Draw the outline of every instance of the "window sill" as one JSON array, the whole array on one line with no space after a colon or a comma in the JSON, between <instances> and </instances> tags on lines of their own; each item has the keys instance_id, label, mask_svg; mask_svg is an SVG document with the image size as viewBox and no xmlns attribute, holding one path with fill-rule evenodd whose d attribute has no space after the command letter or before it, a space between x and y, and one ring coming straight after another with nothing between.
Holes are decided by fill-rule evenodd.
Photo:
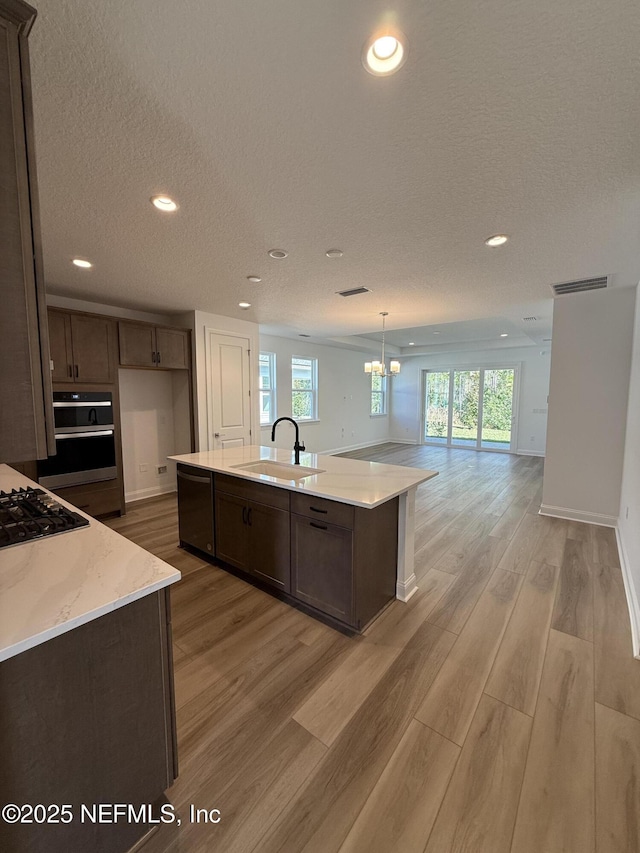
<instances>
[{"instance_id":1,"label":"window sill","mask_svg":"<svg viewBox=\"0 0 640 853\"><path fill-rule=\"evenodd\" d=\"M377 418L381 418L388 417L388 413L382 413L378 414L370 414L370 418L374 419Z\"/></svg>"},{"instance_id":2,"label":"window sill","mask_svg":"<svg viewBox=\"0 0 640 853\"><path fill-rule=\"evenodd\" d=\"M298 419L297 422L299 425L310 424L316 424L321 422L320 419ZM269 423L270 424L261 424L261 429L271 429L273 424Z\"/></svg>"}]
</instances>

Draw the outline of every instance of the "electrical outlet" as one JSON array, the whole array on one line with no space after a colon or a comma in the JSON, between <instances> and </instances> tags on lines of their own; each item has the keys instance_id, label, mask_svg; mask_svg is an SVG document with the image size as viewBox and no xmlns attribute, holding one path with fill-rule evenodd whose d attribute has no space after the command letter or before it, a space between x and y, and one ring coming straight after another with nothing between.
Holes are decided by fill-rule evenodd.
<instances>
[{"instance_id":1,"label":"electrical outlet","mask_svg":"<svg viewBox=\"0 0 640 853\"><path fill-rule=\"evenodd\" d=\"M139 471L142 473L144 473L148 471L148 464L144 463L139 465Z\"/></svg>"},{"instance_id":2,"label":"electrical outlet","mask_svg":"<svg viewBox=\"0 0 640 853\"><path fill-rule=\"evenodd\" d=\"M166 474L167 472L167 466L165 465L158 465L157 468L157 474L161 475L162 474Z\"/></svg>"}]
</instances>

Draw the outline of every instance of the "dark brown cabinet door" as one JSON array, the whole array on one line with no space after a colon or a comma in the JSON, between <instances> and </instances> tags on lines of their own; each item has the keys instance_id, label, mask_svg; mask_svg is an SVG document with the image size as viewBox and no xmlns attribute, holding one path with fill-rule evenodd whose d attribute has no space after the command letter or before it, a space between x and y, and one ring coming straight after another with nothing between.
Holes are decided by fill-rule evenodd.
<instances>
[{"instance_id":1,"label":"dark brown cabinet door","mask_svg":"<svg viewBox=\"0 0 640 853\"><path fill-rule=\"evenodd\" d=\"M156 347L155 334L155 328L149 325L119 321L118 325L119 345L120 356L119 363L124 366L154 367Z\"/></svg>"},{"instance_id":2,"label":"dark brown cabinet door","mask_svg":"<svg viewBox=\"0 0 640 853\"><path fill-rule=\"evenodd\" d=\"M255 577L286 592L290 592L291 587L290 566L290 537L289 512L250 501L248 505L249 551L249 568Z\"/></svg>"},{"instance_id":3,"label":"dark brown cabinet door","mask_svg":"<svg viewBox=\"0 0 640 853\"><path fill-rule=\"evenodd\" d=\"M115 321L107 318L86 316L79 314L70 314L74 372L74 380L82 382L111 383L115 381L114 357L114 343Z\"/></svg>"},{"instance_id":4,"label":"dark brown cabinet door","mask_svg":"<svg viewBox=\"0 0 640 853\"><path fill-rule=\"evenodd\" d=\"M247 523L248 511L248 502L243 498L216 491L215 500L216 556L221 560L241 569L248 570L248 527Z\"/></svg>"},{"instance_id":5,"label":"dark brown cabinet door","mask_svg":"<svg viewBox=\"0 0 640 853\"><path fill-rule=\"evenodd\" d=\"M317 609L350 625L354 623L353 604L353 534L351 530L292 514L291 519L291 555L292 593L295 597Z\"/></svg>"},{"instance_id":6,"label":"dark brown cabinet door","mask_svg":"<svg viewBox=\"0 0 640 853\"><path fill-rule=\"evenodd\" d=\"M30 147L33 131L28 71L28 49L26 35L36 12L25 3L3 0L0 4L0 287L2 299L0 314L0 364L2 368L2 385L0 389L0 459L19 462L47 456L47 423L51 431L51 453L54 449L52 426L48 337L41 266L35 159Z\"/></svg>"},{"instance_id":7,"label":"dark brown cabinet door","mask_svg":"<svg viewBox=\"0 0 640 853\"><path fill-rule=\"evenodd\" d=\"M188 333L185 331L156 327L155 331L156 341L156 365L162 368L181 369L188 369L189 365L189 354Z\"/></svg>"},{"instance_id":8,"label":"dark brown cabinet door","mask_svg":"<svg viewBox=\"0 0 640 853\"><path fill-rule=\"evenodd\" d=\"M70 316L62 312L49 310L48 315L50 350L50 356L53 363L52 380L58 382L73 381L73 361L71 337L71 325Z\"/></svg>"}]
</instances>

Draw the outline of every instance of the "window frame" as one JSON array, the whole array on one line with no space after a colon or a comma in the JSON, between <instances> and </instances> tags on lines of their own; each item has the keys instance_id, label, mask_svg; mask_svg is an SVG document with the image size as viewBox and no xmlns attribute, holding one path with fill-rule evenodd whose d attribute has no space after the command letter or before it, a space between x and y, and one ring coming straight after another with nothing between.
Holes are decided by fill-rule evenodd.
<instances>
[{"instance_id":1,"label":"window frame","mask_svg":"<svg viewBox=\"0 0 640 853\"><path fill-rule=\"evenodd\" d=\"M277 418L276 368L276 353L267 351L259 351L259 377L258 382L260 427L264 428L270 426ZM263 356L268 357L269 369L270 389L261 389L261 381L260 364ZM269 395L269 410L270 420L266 421L262 420L263 409L262 405L263 395Z\"/></svg>"},{"instance_id":2,"label":"window frame","mask_svg":"<svg viewBox=\"0 0 640 853\"><path fill-rule=\"evenodd\" d=\"M291 375L291 407L292 417L299 421L308 423L319 420L318 413L318 384L319 366L317 357L297 355L293 354L290 359ZM294 360L311 362L311 389L306 389L294 388L293 383ZM293 394L301 392L310 395L312 404L311 409L311 415L308 417L296 417L294 414L294 401Z\"/></svg>"},{"instance_id":3,"label":"window frame","mask_svg":"<svg viewBox=\"0 0 640 853\"><path fill-rule=\"evenodd\" d=\"M387 407L388 401L388 377L384 376L380 377L381 381L381 391L374 390L373 385L374 377L378 375L371 372L370 393L370 417L385 417L388 413ZM381 411L375 413L373 403L374 399L374 395L381 397Z\"/></svg>"}]
</instances>

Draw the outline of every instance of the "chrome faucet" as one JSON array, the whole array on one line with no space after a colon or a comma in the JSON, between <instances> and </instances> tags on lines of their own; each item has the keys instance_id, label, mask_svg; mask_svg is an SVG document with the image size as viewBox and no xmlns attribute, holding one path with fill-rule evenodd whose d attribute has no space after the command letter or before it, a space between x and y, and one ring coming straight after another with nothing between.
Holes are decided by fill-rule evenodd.
<instances>
[{"instance_id":1,"label":"chrome faucet","mask_svg":"<svg viewBox=\"0 0 640 853\"><path fill-rule=\"evenodd\" d=\"M305 451L306 449L304 445L299 443L299 427L296 421L289 417L281 417L274 422L272 427L271 440L273 443L275 440L275 436L276 426L283 421L289 421L295 426L296 436L294 447L295 459L295 465L300 465L300 451Z\"/></svg>"}]
</instances>

